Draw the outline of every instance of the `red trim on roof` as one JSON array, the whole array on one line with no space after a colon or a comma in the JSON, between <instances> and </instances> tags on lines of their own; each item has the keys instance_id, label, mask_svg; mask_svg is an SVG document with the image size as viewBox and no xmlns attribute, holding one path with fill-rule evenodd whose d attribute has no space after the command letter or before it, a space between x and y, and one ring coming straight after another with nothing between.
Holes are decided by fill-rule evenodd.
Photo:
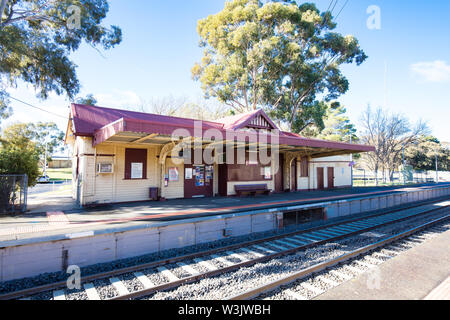
<instances>
[{"instance_id":1,"label":"red trim on roof","mask_svg":"<svg viewBox=\"0 0 450 320\"><path fill-rule=\"evenodd\" d=\"M232 140L241 142L256 141L264 143L277 143L283 145L344 150L358 152L366 152L375 151L375 148L371 146L336 142L306 138L294 133L280 132L277 142L276 136L270 133L259 133L243 131L235 131L235 128L244 127L246 122L259 115L268 116L261 110L248 114L235 121L233 129L225 129L229 126L221 123L149 114L145 113L73 104L72 107L72 113L75 135L80 136L89 136L93 137L93 146L97 145L105 141L121 132L129 132L149 134L155 134L171 136L175 130L178 130L177 136L182 137L189 137L204 138L208 130L214 129L224 137ZM196 124L200 124L201 130L196 129Z\"/></svg>"},{"instance_id":2,"label":"red trim on roof","mask_svg":"<svg viewBox=\"0 0 450 320\"><path fill-rule=\"evenodd\" d=\"M260 116L261 116L269 123L273 130L279 130L277 126L273 122L262 109L257 110L248 113L232 116L218 120L216 121L224 124L224 129L231 129L236 130L244 128L249 125L251 121Z\"/></svg>"}]
</instances>

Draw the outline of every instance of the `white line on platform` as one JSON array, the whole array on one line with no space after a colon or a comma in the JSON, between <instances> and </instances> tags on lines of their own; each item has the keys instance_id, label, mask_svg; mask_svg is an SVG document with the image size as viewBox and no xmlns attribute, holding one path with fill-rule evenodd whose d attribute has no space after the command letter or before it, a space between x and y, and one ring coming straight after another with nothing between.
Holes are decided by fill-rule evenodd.
<instances>
[{"instance_id":1,"label":"white line on platform","mask_svg":"<svg viewBox=\"0 0 450 320\"><path fill-rule=\"evenodd\" d=\"M199 264L211 271L214 271L218 269L218 268L213 265L210 263L203 260L199 258L195 258L194 261Z\"/></svg>"},{"instance_id":2,"label":"white line on platform","mask_svg":"<svg viewBox=\"0 0 450 320\"><path fill-rule=\"evenodd\" d=\"M119 295L125 295L129 293L128 289L125 286L121 280L115 277L109 279L111 284L112 284L114 288L118 291Z\"/></svg>"},{"instance_id":3,"label":"white line on platform","mask_svg":"<svg viewBox=\"0 0 450 320\"><path fill-rule=\"evenodd\" d=\"M147 276L140 272L133 273L140 282L141 282L145 289L147 289L151 288L155 286L150 280Z\"/></svg>"},{"instance_id":4,"label":"white line on platform","mask_svg":"<svg viewBox=\"0 0 450 320\"><path fill-rule=\"evenodd\" d=\"M90 232L85 232L69 234L66 234L66 238L73 239L83 238L86 237L90 237L94 236L94 231L88 231Z\"/></svg>"},{"instance_id":5,"label":"white line on platform","mask_svg":"<svg viewBox=\"0 0 450 320\"><path fill-rule=\"evenodd\" d=\"M183 269L185 271L192 275L197 275L201 273L190 266L183 263L184 262L180 262L176 264Z\"/></svg>"},{"instance_id":6,"label":"white line on platform","mask_svg":"<svg viewBox=\"0 0 450 320\"><path fill-rule=\"evenodd\" d=\"M97 291L93 284L91 283L87 283L83 285L84 288L89 300L98 301L96 300L101 300L100 296L99 296Z\"/></svg>"},{"instance_id":7,"label":"white line on platform","mask_svg":"<svg viewBox=\"0 0 450 320\"><path fill-rule=\"evenodd\" d=\"M171 272L171 271L164 267L157 267L158 272L159 272L163 275L169 279L169 281L173 282L174 281L178 281L179 279L176 275Z\"/></svg>"},{"instance_id":8,"label":"white line on platform","mask_svg":"<svg viewBox=\"0 0 450 320\"><path fill-rule=\"evenodd\" d=\"M53 300L66 300L65 294L64 290L58 290L53 292Z\"/></svg>"}]
</instances>

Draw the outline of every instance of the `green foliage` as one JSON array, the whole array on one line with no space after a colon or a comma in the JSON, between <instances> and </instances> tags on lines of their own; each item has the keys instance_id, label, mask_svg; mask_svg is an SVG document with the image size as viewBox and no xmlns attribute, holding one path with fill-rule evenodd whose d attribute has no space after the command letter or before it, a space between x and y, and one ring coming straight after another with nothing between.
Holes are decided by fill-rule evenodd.
<instances>
[{"instance_id":1,"label":"green foliage","mask_svg":"<svg viewBox=\"0 0 450 320\"><path fill-rule=\"evenodd\" d=\"M76 103L79 104L85 105L94 106L97 104L97 101L93 94L89 94L84 98L80 98L76 99Z\"/></svg>"},{"instance_id":2,"label":"green foliage","mask_svg":"<svg viewBox=\"0 0 450 320\"><path fill-rule=\"evenodd\" d=\"M442 146L438 139L432 136L421 136L415 144L412 145L407 148L405 154L406 162L410 165L416 170L436 170L436 154L438 159L438 169L442 171L450 171L450 151Z\"/></svg>"},{"instance_id":3,"label":"green foliage","mask_svg":"<svg viewBox=\"0 0 450 320\"><path fill-rule=\"evenodd\" d=\"M109 7L107 0L61 0L57 1L39 0L0 0L0 13L2 13L0 24L0 79L5 83L14 86L19 79L31 84L38 90L38 96L43 99L47 98L50 92L54 92L60 95L64 93L72 100L79 91L80 86L76 73L76 66L70 59L70 54L78 49L83 41L96 48L110 49L121 42L122 36L120 28L112 26L108 29L101 25L102 20L106 17ZM0 97L0 112L7 105L8 101L2 87ZM75 17L79 9L80 23L77 27Z\"/></svg>"},{"instance_id":4,"label":"green foliage","mask_svg":"<svg viewBox=\"0 0 450 320\"><path fill-rule=\"evenodd\" d=\"M199 21L197 29L201 39L200 46L205 48L203 59L192 68L193 79L200 81L206 97L215 97L240 112L259 107L265 107L272 117L287 124L292 131L300 132L313 123L323 128L323 117L326 111L325 103L317 100L318 95L328 102L347 92L349 85L347 79L341 74L339 67L343 64L352 63L361 64L367 57L353 36L343 36L337 33L331 32L336 26L330 12L321 13L314 4L308 3L298 5L293 1L268 2L264 4L255 0L236 0L226 3L224 10Z\"/></svg>"},{"instance_id":5,"label":"green foliage","mask_svg":"<svg viewBox=\"0 0 450 320\"><path fill-rule=\"evenodd\" d=\"M30 139L31 133L30 129L24 125L13 125L5 130L2 136L0 151L0 174L27 174L29 186L35 185L40 174L39 165L39 160L40 153L37 144Z\"/></svg>"},{"instance_id":6,"label":"green foliage","mask_svg":"<svg viewBox=\"0 0 450 320\"><path fill-rule=\"evenodd\" d=\"M34 186L37 182L37 180L40 174L39 165L39 155L35 149L29 149L23 150L11 147L11 145L0 148L0 174L27 174L28 178L28 186Z\"/></svg>"},{"instance_id":7,"label":"green foliage","mask_svg":"<svg viewBox=\"0 0 450 320\"><path fill-rule=\"evenodd\" d=\"M306 128L303 133L304 136L333 141L342 142L350 142L350 137L352 138L352 142L357 142L359 139L356 134L357 130L354 124L352 124L349 118L346 114L346 108L338 103L327 103L325 114L323 118L323 127L320 126L315 123Z\"/></svg>"},{"instance_id":8,"label":"green foliage","mask_svg":"<svg viewBox=\"0 0 450 320\"><path fill-rule=\"evenodd\" d=\"M5 91L3 91L1 85L0 86L0 121L6 119L11 116L12 112L12 109L8 106L9 100L7 95Z\"/></svg>"},{"instance_id":9,"label":"green foliage","mask_svg":"<svg viewBox=\"0 0 450 320\"><path fill-rule=\"evenodd\" d=\"M22 150L33 149L43 158L45 154L46 146L47 150L48 160L51 160L51 155L56 152L64 150L64 139L65 133L58 129L57 124L50 122L45 123L43 122L39 122L37 123L20 123L12 124L3 131L3 138L8 144L13 145L17 148Z\"/></svg>"},{"instance_id":10,"label":"green foliage","mask_svg":"<svg viewBox=\"0 0 450 320\"><path fill-rule=\"evenodd\" d=\"M55 123L47 123L40 122L36 123L19 123L11 125L3 130L2 134L0 152L0 174L27 174L30 187L35 185L40 174L39 164L45 153L46 144L47 142L47 152L50 157L52 153L63 147L64 132L60 131Z\"/></svg>"}]
</instances>

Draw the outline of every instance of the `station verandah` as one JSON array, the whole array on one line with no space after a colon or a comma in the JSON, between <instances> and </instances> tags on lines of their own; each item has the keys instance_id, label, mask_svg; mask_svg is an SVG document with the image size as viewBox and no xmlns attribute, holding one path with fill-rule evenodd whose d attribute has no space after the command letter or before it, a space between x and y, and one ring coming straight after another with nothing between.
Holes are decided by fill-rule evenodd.
<instances>
[{"instance_id":1,"label":"station verandah","mask_svg":"<svg viewBox=\"0 0 450 320\"><path fill-rule=\"evenodd\" d=\"M200 197L229 196L235 195L237 186L264 186L273 193L291 191L340 188L350 186L350 154L373 151L373 147L361 145L305 138L296 134L280 131L262 110L212 122L145 114L128 111L87 106L73 105L66 142L73 147L76 190L73 195L80 199L81 205L114 202L141 201L148 200L148 188L158 189L158 198L169 199ZM108 169L104 172L99 172L99 165ZM199 152L204 155L197 158Z\"/></svg>"}]
</instances>

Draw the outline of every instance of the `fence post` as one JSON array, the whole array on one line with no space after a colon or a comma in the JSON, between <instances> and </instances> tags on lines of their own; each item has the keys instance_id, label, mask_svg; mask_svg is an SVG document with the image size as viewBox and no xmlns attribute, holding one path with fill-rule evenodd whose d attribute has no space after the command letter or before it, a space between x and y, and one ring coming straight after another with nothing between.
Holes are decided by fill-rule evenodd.
<instances>
[{"instance_id":1,"label":"fence post","mask_svg":"<svg viewBox=\"0 0 450 320\"><path fill-rule=\"evenodd\" d=\"M27 202L28 186L28 177L26 173L24 176L24 197L23 212L26 212L27 210Z\"/></svg>"}]
</instances>

